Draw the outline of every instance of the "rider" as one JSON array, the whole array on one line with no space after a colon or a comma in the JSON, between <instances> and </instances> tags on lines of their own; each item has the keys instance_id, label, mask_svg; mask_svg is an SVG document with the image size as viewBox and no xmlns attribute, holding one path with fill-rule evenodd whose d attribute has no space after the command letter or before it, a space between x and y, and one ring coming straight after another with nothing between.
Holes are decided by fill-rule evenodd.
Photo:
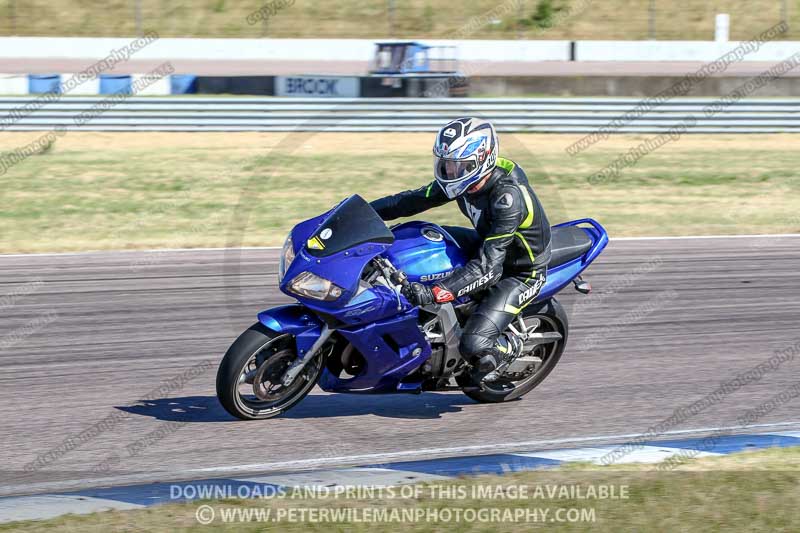
<instances>
[{"instance_id":1,"label":"rider","mask_svg":"<svg viewBox=\"0 0 800 533\"><path fill-rule=\"evenodd\" d=\"M430 287L419 283L411 283L402 291L412 305L449 302L468 294L487 290L476 311L467 319L460 343L460 353L474 366L477 379L485 377L505 359L517 357L522 351L522 340L512 333L505 331L522 309L536 298L545 281L546 269L551 253L550 225L542 207L523 170L513 161L499 157L499 141L492 123L478 118L459 118L447 124L439 131L433 148L435 181L420 188L375 200L371 204L383 220L412 216L455 199L462 213L470 219L477 233L459 228L448 230L463 248L470 248L467 231L477 243L475 257L465 265L453 271L450 276Z\"/></svg>"}]
</instances>

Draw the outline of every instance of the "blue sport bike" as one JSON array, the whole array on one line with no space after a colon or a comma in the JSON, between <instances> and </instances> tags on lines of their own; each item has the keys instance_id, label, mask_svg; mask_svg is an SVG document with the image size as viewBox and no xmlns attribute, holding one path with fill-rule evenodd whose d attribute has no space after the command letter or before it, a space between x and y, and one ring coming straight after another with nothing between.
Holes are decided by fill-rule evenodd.
<instances>
[{"instance_id":1,"label":"blue sport bike","mask_svg":"<svg viewBox=\"0 0 800 533\"><path fill-rule=\"evenodd\" d=\"M422 391L461 390L479 402L502 402L521 397L542 382L560 360L568 337L567 313L553 296L572 282L579 292L588 293L591 288L579 275L604 249L609 239L603 227L589 218L552 227L552 256L545 285L536 301L528 305L509 328L524 340L523 354L498 366L499 379L474 384L467 364L458 351L462 325L476 308L482 294L473 294L442 305L412 306L400 292L408 281L431 283L444 278L470 259L466 244L453 236L457 233L431 223L416 221L400 224L389 229L365 200L355 194L324 214L294 226L282 250L279 269L280 290L298 301L258 313L258 322L241 334L228 350L218 370L216 386L219 401L230 414L241 419L264 419L278 416L302 400L316 384L328 392L367 393L418 393Z\"/></svg>"}]
</instances>

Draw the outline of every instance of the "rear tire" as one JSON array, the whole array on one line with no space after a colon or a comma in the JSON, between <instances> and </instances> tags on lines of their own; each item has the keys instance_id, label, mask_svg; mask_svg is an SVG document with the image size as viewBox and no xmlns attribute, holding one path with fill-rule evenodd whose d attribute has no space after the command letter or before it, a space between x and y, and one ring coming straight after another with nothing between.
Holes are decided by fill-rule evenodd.
<instances>
[{"instance_id":1,"label":"rear tire","mask_svg":"<svg viewBox=\"0 0 800 533\"><path fill-rule=\"evenodd\" d=\"M466 389L462 391L472 399L481 403L498 403L510 401L522 397L541 383L553 370L562 356L567 340L568 327L567 316L563 308L554 297L543 302L532 305L525 309L523 316L526 322L538 318L547 330L560 332L562 338L555 343L542 345L549 350L540 367L536 369L532 375L519 382L504 380L484 384L480 390L467 373L461 374L457 379L458 384ZM543 331L537 328L537 332Z\"/></svg>"},{"instance_id":2,"label":"rear tire","mask_svg":"<svg viewBox=\"0 0 800 533\"><path fill-rule=\"evenodd\" d=\"M219 367L216 382L217 397L225 410L233 416L243 420L265 419L275 417L285 412L304 398L315 385L321 373L323 357L318 354L314 358L288 387L279 388L278 378L283 375L286 366L297 358L294 339L289 335L277 333L267 328L260 323L256 323L240 335L227 351ZM255 382L259 383L260 398L255 391ZM272 386L278 386L277 392L272 393ZM252 394L244 394L249 388Z\"/></svg>"}]
</instances>

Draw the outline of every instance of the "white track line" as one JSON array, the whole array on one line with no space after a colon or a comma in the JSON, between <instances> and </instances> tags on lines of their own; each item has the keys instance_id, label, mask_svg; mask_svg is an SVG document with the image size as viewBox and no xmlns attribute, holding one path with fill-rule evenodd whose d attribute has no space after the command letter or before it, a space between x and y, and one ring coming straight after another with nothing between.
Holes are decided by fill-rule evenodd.
<instances>
[{"instance_id":1,"label":"white track line","mask_svg":"<svg viewBox=\"0 0 800 533\"><path fill-rule=\"evenodd\" d=\"M214 251L263 250L281 250L282 246L265 246L263 247L241 247L237 248L219 247L195 248L176 248L154 249L138 249L116 250L93 250L78 252L61 252L27 253L0 254L0 259L8 257L37 257L60 256L96 255L105 254L119 254L152 253L185 252Z\"/></svg>"},{"instance_id":2,"label":"white track line","mask_svg":"<svg viewBox=\"0 0 800 533\"><path fill-rule=\"evenodd\" d=\"M281 462L223 466L184 470L166 471L156 471L144 474L125 474L111 477L82 479L0 486L0 496L84 489L88 487L179 481L248 473L248 477L278 473L311 471L321 469L341 468L406 460L423 460L471 455L487 455L495 453L534 452L538 448L555 445L573 445L587 442L610 441L605 446L618 446L635 439L645 437L642 433L615 435L580 437L456 447L413 450L397 452L346 456ZM656 436L656 440L669 436L701 434L725 431L744 430L767 430L771 428L800 427L800 421L713 428L703 428L667 431Z\"/></svg>"},{"instance_id":3,"label":"white track line","mask_svg":"<svg viewBox=\"0 0 800 533\"><path fill-rule=\"evenodd\" d=\"M707 235L685 236L657 236L635 237L618 237L610 238L611 241L628 241L651 240L684 240L707 239L730 239L753 238L767 238L790 237L800 237L800 234L794 233L788 234L754 234L750 235L746 234L734 235Z\"/></svg>"},{"instance_id":4,"label":"white track line","mask_svg":"<svg viewBox=\"0 0 800 533\"><path fill-rule=\"evenodd\" d=\"M21 253L11 254L0 254L0 259L8 257L33 257L89 255L96 254L118 254L182 252L254 250L281 250L281 246L254 246L252 247L231 248L221 247L193 248L178 248L131 250L96 250L80 252ZM729 235L707 235L685 236L656 236L634 237L611 237L609 241L637 241L660 240L685 240L708 239L731 239L764 238L800 237L800 234L793 233L791 234L751 234Z\"/></svg>"},{"instance_id":5,"label":"white track line","mask_svg":"<svg viewBox=\"0 0 800 533\"><path fill-rule=\"evenodd\" d=\"M644 434L623 434L615 435L580 437L468 446L421 449L396 452L358 455L268 463L261 463L192 469L187 472L202 474L211 474L232 473L248 471L290 469L340 465L352 463L379 463L407 459L421 459L425 456L460 456L468 454L480 455L490 453L502 453L527 448L531 451L543 446L547 446L602 441L619 441L622 445L625 441L648 437ZM800 421L762 424L743 426L717 427L667 431L651 438L658 440L666 436L697 434L741 430L774 428L799 425Z\"/></svg>"}]
</instances>

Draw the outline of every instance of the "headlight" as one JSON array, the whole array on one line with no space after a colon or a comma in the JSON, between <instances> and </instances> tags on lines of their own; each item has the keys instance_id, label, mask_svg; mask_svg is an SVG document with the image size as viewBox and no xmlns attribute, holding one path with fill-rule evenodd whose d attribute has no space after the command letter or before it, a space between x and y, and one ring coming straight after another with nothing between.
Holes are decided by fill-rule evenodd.
<instances>
[{"instance_id":1,"label":"headlight","mask_svg":"<svg viewBox=\"0 0 800 533\"><path fill-rule=\"evenodd\" d=\"M289 285L289 290L298 295L313 299L327 301L332 301L338 299L344 290L328 280L309 272L302 272L293 279Z\"/></svg>"},{"instance_id":2,"label":"headlight","mask_svg":"<svg viewBox=\"0 0 800 533\"><path fill-rule=\"evenodd\" d=\"M282 251L279 266L279 282L282 281L286 271L294 260L295 256L293 243L290 234L285 241Z\"/></svg>"}]
</instances>

